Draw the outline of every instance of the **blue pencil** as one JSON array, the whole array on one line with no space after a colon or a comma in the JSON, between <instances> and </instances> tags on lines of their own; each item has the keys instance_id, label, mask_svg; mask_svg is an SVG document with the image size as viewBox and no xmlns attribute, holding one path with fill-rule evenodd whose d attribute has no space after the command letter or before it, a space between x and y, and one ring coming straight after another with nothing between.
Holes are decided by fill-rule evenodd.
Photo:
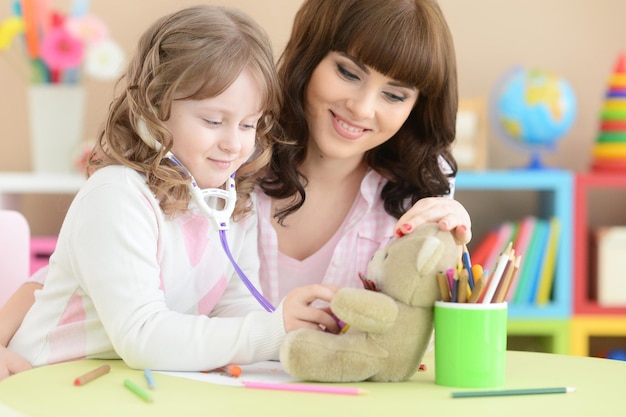
<instances>
[{"instance_id":1,"label":"blue pencil","mask_svg":"<svg viewBox=\"0 0 626 417\"><path fill-rule=\"evenodd\" d=\"M468 279L469 285L471 290L473 290L475 285L472 268L472 265L470 257L469 252L466 245L463 245L462 261L463 263L464 268L467 269L468 273Z\"/></svg>"},{"instance_id":2,"label":"blue pencil","mask_svg":"<svg viewBox=\"0 0 626 417\"><path fill-rule=\"evenodd\" d=\"M144 374L147 382L150 389L155 389L156 387L154 379L150 369L144 369Z\"/></svg>"}]
</instances>

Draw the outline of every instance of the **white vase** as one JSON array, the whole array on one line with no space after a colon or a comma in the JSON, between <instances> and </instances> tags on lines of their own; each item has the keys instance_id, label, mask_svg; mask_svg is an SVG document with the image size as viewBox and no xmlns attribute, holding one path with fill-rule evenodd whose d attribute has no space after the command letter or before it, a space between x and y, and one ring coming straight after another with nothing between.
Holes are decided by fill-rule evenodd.
<instances>
[{"instance_id":1,"label":"white vase","mask_svg":"<svg viewBox=\"0 0 626 417\"><path fill-rule=\"evenodd\" d=\"M31 137L31 150L32 170L36 172L54 172L67 173L75 171L74 160L84 135L85 92L83 87L74 85L52 84L37 84L28 86L29 121Z\"/></svg>"}]
</instances>

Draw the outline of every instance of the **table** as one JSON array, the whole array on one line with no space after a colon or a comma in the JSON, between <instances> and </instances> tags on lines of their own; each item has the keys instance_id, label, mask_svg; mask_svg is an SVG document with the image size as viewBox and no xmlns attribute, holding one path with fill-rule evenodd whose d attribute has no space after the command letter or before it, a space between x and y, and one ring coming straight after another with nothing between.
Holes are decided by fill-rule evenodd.
<instances>
[{"instance_id":1,"label":"table","mask_svg":"<svg viewBox=\"0 0 626 417\"><path fill-rule=\"evenodd\" d=\"M508 351L507 356L507 370L505 388L525 388L575 386L576 392L565 394L452 399L450 393L463 390L434 385L434 358L432 353L425 355L426 371L417 373L410 381L399 383L375 383L337 384L344 386L355 386L368 389L369 395L353 396L258 390L218 385L153 373L158 387L153 393L154 403L143 402L122 386L125 377L142 382L143 372L127 368L122 361L86 360L43 367L12 376L0 382L0 415L9 417L87 416L91 417L108 416L158 417L231 416L315 416L461 416L465 417L514 416L590 416L615 415L623 413L624 395L626 391L626 362L605 359L542 353ZM80 387L73 386L73 380L78 376L102 364L111 364L111 373Z\"/></svg>"}]
</instances>

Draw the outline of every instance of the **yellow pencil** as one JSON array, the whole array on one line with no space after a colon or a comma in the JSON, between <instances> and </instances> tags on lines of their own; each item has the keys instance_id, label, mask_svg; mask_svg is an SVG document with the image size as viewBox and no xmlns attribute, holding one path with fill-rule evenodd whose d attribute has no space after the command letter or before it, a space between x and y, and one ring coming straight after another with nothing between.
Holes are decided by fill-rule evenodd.
<instances>
[{"instance_id":1,"label":"yellow pencil","mask_svg":"<svg viewBox=\"0 0 626 417\"><path fill-rule=\"evenodd\" d=\"M470 297L468 302L471 303L476 303L479 301L481 294L482 294L485 287L486 278L485 275L481 275L477 281L475 282L475 286Z\"/></svg>"},{"instance_id":2,"label":"yellow pencil","mask_svg":"<svg viewBox=\"0 0 626 417\"><path fill-rule=\"evenodd\" d=\"M457 302L462 303L466 303L468 298L467 295L467 290L469 285L468 282L469 277L468 270L464 268L461 272L460 275L458 286Z\"/></svg>"}]
</instances>

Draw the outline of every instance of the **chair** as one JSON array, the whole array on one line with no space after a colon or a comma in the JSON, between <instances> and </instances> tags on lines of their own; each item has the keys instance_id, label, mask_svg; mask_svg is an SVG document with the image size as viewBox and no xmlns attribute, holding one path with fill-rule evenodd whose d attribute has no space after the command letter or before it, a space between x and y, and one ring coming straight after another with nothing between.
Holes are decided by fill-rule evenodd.
<instances>
[{"instance_id":1,"label":"chair","mask_svg":"<svg viewBox=\"0 0 626 417\"><path fill-rule=\"evenodd\" d=\"M30 228L27 220L20 212L6 209L0 209L0 306L4 305L19 286L25 282L29 275L30 261Z\"/></svg>"}]
</instances>

